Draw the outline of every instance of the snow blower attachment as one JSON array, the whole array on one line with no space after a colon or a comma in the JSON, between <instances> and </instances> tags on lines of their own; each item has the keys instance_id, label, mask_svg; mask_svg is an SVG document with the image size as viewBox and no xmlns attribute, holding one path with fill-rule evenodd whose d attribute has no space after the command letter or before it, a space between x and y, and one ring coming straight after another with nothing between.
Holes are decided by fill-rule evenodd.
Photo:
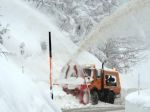
<instances>
[{"instance_id":1,"label":"snow blower attachment","mask_svg":"<svg viewBox=\"0 0 150 112\"><path fill-rule=\"evenodd\" d=\"M53 93L52 80L52 50L51 37L51 32L49 32L49 58L50 62L49 60L50 64L50 93L52 100L53 98Z\"/></svg>"},{"instance_id":2,"label":"snow blower attachment","mask_svg":"<svg viewBox=\"0 0 150 112\"><path fill-rule=\"evenodd\" d=\"M99 100L105 102L113 104L115 99L116 95L119 95L121 90L119 75L118 71L114 70L115 69L109 70L104 70L104 62L102 65L102 69L98 69L94 66L96 65L86 65L82 67L81 66L73 65L68 65L68 68L66 69L65 76L66 79L69 80L73 78L75 79L71 80L75 83L74 84L70 84L72 83L63 86L63 90L68 94L71 94L77 97L80 101L80 103L87 104L90 102L94 105L98 103ZM82 83L77 81L78 79L82 79Z\"/></svg>"}]
</instances>

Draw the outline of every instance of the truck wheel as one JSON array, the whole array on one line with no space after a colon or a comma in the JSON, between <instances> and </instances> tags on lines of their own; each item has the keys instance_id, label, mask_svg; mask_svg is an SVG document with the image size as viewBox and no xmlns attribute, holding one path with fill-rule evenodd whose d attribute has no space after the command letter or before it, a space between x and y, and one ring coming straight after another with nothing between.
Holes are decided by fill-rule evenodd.
<instances>
[{"instance_id":1,"label":"truck wheel","mask_svg":"<svg viewBox=\"0 0 150 112\"><path fill-rule=\"evenodd\" d=\"M98 104L99 96L98 97L98 92L96 91L92 91L91 94L91 103L94 105Z\"/></svg>"},{"instance_id":2,"label":"truck wheel","mask_svg":"<svg viewBox=\"0 0 150 112\"><path fill-rule=\"evenodd\" d=\"M83 104L88 104L89 102L89 92L88 91L84 91L83 96Z\"/></svg>"},{"instance_id":3,"label":"truck wheel","mask_svg":"<svg viewBox=\"0 0 150 112\"><path fill-rule=\"evenodd\" d=\"M99 97L100 101L103 101L104 103L105 99L105 95L104 91L100 91L99 93Z\"/></svg>"},{"instance_id":4,"label":"truck wheel","mask_svg":"<svg viewBox=\"0 0 150 112\"><path fill-rule=\"evenodd\" d=\"M115 94L114 93L110 91L107 96L107 101L106 102L113 104L114 104L115 96Z\"/></svg>"}]
</instances>

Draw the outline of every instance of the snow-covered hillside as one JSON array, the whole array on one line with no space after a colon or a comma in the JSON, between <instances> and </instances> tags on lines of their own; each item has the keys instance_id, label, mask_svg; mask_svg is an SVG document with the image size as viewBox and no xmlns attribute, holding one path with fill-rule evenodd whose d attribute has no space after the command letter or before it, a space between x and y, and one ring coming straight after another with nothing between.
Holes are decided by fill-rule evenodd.
<instances>
[{"instance_id":1,"label":"snow-covered hillside","mask_svg":"<svg viewBox=\"0 0 150 112\"><path fill-rule=\"evenodd\" d=\"M2 55L0 57L0 106L0 111L3 112L49 112L47 111L54 112L60 112L60 109L54 105L49 97L49 94L45 94L31 79L24 74L21 73L19 67L14 64L11 59L6 60L6 56ZM3 48L2 50L4 51L5 49Z\"/></svg>"}]
</instances>

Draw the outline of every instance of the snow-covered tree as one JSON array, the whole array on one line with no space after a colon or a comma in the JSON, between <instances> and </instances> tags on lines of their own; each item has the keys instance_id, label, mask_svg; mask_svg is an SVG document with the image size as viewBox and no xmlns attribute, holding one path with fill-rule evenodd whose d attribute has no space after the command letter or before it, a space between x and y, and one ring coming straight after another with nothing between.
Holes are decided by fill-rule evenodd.
<instances>
[{"instance_id":1,"label":"snow-covered tree","mask_svg":"<svg viewBox=\"0 0 150 112\"><path fill-rule=\"evenodd\" d=\"M41 48L42 51L46 51L47 49L47 43L44 41L43 40L40 44Z\"/></svg>"},{"instance_id":2,"label":"snow-covered tree","mask_svg":"<svg viewBox=\"0 0 150 112\"><path fill-rule=\"evenodd\" d=\"M38 8L40 10L41 10L48 15L53 15L56 21L57 26L62 30L69 33L70 37L74 43L78 43L86 38L86 37L90 32L93 26L94 26L98 23L106 16L110 15L117 7L119 3L119 0L24 0L26 1Z\"/></svg>"},{"instance_id":3,"label":"snow-covered tree","mask_svg":"<svg viewBox=\"0 0 150 112\"><path fill-rule=\"evenodd\" d=\"M95 48L91 48L90 51L91 52L102 62L106 61L106 63L105 65L110 68L111 68L115 67L118 71L123 72L127 71L128 70L138 63L138 62L143 61L146 56L147 55L143 52L146 50L146 46L143 46L142 43L137 41L137 38L133 38L124 37L120 38L114 38L108 39L105 43L103 47L95 46Z\"/></svg>"},{"instance_id":4,"label":"snow-covered tree","mask_svg":"<svg viewBox=\"0 0 150 112\"><path fill-rule=\"evenodd\" d=\"M23 57L25 53L25 43L23 42L19 45L20 53Z\"/></svg>"},{"instance_id":5,"label":"snow-covered tree","mask_svg":"<svg viewBox=\"0 0 150 112\"><path fill-rule=\"evenodd\" d=\"M0 34L0 44L3 44L3 38Z\"/></svg>"},{"instance_id":6,"label":"snow-covered tree","mask_svg":"<svg viewBox=\"0 0 150 112\"><path fill-rule=\"evenodd\" d=\"M4 42L4 35L9 31L8 26L10 25L3 26L1 23L0 25L0 44L3 44Z\"/></svg>"},{"instance_id":7,"label":"snow-covered tree","mask_svg":"<svg viewBox=\"0 0 150 112\"><path fill-rule=\"evenodd\" d=\"M9 31L8 26L8 25L5 26L0 23L0 44L3 45L4 43L5 34ZM7 59L6 55L7 57L8 53L8 52L2 50L1 46L0 49L0 57L1 55L6 57L6 59Z\"/></svg>"}]
</instances>

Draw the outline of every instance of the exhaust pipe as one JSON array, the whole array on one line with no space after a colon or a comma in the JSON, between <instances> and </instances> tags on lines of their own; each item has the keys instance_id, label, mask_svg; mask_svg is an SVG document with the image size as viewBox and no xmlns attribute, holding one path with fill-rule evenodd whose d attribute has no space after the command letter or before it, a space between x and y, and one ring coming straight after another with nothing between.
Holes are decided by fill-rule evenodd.
<instances>
[{"instance_id":1,"label":"exhaust pipe","mask_svg":"<svg viewBox=\"0 0 150 112\"><path fill-rule=\"evenodd\" d=\"M102 64L102 70L104 70L104 64L106 63L106 59Z\"/></svg>"}]
</instances>

